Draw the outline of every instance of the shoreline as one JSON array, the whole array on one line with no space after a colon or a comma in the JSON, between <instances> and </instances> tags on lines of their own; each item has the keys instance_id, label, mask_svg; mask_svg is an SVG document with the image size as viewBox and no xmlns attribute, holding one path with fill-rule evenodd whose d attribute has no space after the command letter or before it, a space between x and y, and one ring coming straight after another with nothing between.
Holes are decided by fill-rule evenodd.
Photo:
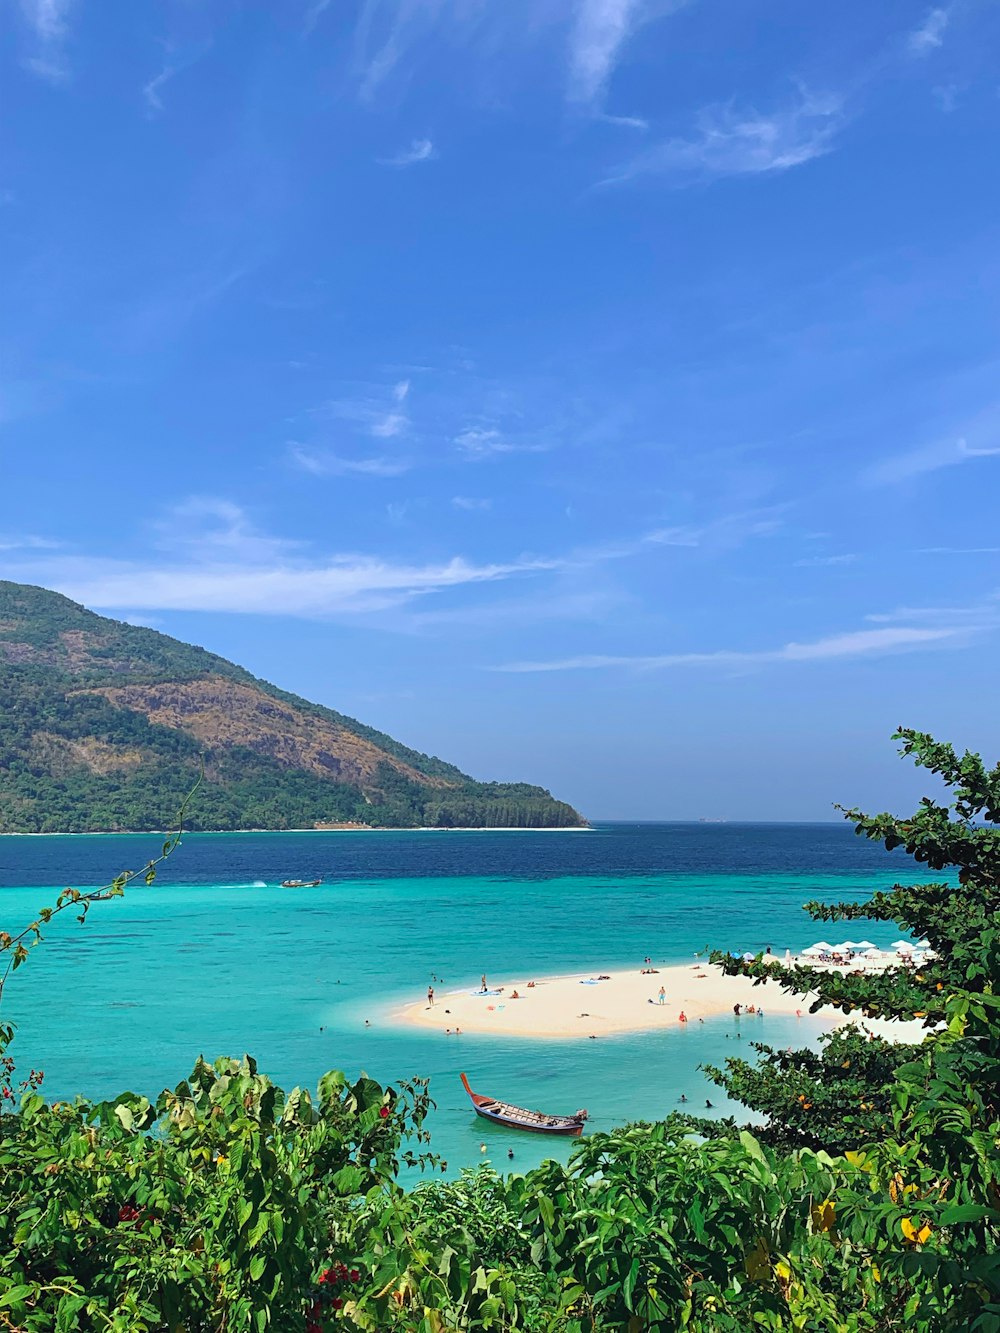
<instances>
[{"instance_id":1,"label":"shoreline","mask_svg":"<svg viewBox=\"0 0 1000 1333\"><path fill-rule=\"evenodd\" d=\"M800 996L783 990L775 983L754 983L751 978L725 975L708 963L664 965L647 974L638 968L499 980L485 995L473 986L435 993L433 1007L424 999L394 1006L385 1016L390 1024L446 1032L551 1040L577 1040L629 1034L696 1029L703 1021L728 1015L736 1019L734 1005L741 1005L739 1019L751 1023L771 1015L816 1020L831 1028L862 1019L828 1006L810 1013L815 994ZM901 1040L918 1041L927 1033L919 1022L905 1023L876 1019L863 1022L877 1034ZM659 1002L660 986L666 991L664 1003ZM758 1013L746 1012L751 1004Z\"/></svg>"},{"instance_id":2,"label":"shoreline","mask_svg":"<svg viewBox=\"0 0 1000 1333\"><path fill-rule=\"evenodd\" d=\"M308 834L324 835L334 833L501 833L580 833L594 831L591 825L536 827L496 826L440 827L435 826L393 827L298 828L277 830L261 828L229 830L212 829L200 830L181 830L182 836L216 836ZM176 834L177 829L124 830L55 831L44 832L11 831L0 832L0 837L165 837Z\"/></svg>"}]
</instances>

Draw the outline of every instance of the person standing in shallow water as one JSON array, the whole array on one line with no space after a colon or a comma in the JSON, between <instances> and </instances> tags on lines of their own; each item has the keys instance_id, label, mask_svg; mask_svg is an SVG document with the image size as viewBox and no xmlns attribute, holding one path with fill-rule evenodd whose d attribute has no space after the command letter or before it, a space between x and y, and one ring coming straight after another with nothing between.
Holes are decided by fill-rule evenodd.
<instances>
[{"instance_id":1,"label":"person standing in shallow water","mask_svg":"<svg viewBox=\"0 0 1000 1333\"><path fill-rule=\"evenodd\" d=\"M481 993L485 993L487 990L487 978L484 973L481 978Z\"/></svg>"}]
</instances>

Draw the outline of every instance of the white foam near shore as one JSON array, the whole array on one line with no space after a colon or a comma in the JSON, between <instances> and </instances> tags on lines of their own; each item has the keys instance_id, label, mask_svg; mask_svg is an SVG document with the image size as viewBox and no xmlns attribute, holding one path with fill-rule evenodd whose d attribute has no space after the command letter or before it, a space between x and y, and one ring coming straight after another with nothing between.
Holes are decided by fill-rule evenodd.
<instances>
[{"instance_id":1,"label":"white foam near shore","mask_svg":"<svg viewBox=\"0 0 1000 1333\"><path fill-rule=\"evenodd\" d=\"M662 1030L695 1029L701 1020L732 1013L737 1003L748 1026L763 1013L808 1017L813 996L802 997L783 990L774 982L757 983L744 976L727 976L709 964L663 966L651 972L639 969L496 981L490 978L490 993L482 994L473 986L446 992L435 989L433 1005L424 997L393 1012L392 1021L431 1029L530 1038L568 1039ZM873 1031L902 1040L919 1041L925 1033L919 1022L865 1022ZM831 1026L858 1019L831 1008L822 1008L815 1015ZM750 1005L758 1012L746 1012Z\"/></svg>"}]
</instances>

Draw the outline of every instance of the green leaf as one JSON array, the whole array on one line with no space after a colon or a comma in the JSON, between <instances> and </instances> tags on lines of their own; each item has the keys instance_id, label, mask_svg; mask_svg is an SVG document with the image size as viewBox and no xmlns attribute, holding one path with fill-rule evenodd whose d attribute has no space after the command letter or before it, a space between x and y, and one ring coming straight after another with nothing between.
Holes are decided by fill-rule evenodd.
<instances>
[{"instance_id":1,"label":"green leaf","mask_svg":"<svg viewBox=\"0 0 1000 1333\"><path fill-rule=\"evenodd\" d=\"M950 1207L944 1210L938 1220L941 1226L952 1226L964 1223L978 1221L988 1217L996 1218L1000 1216L997 1210L987 1207L969 1204L963 1204Z\"/></svg>"},{"instance_id":2,"label":"green leaf","mask_svg":"<svg viewBox=\"0 0 1000 1333\"><path fill-rule=\"evenodd\" d=\"M25 1298L38 1290L35 1286L28 1284L21 1284L8 1289L0 1298L0 1307L9 1307L24 1302Z\"/></svg>"}]
</instances>

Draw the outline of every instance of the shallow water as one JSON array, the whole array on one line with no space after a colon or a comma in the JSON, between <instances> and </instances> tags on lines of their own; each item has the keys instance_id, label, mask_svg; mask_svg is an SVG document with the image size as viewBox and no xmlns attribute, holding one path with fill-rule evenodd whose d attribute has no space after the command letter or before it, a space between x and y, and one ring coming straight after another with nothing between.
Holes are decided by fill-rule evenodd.
<instances>
[{"instance_id":1,"label":"shallow water","mask_svg":"<svg viewBox=\"0 0 1000 1333\"><path fill-rule=\"evenodd\" d=\"M752 1039L783 1045L814 1039L819 1026L807 1017L722 1018L664 1033L564 1042L441 1035L391 1026L384 1015L397 1003L424 993L433 973L449 988L494 979L640 965L643 957L681 963L705 947L798 949L838 928L813 924L801 908L807 898L851 899L900 879L917 880L910 862L857 838L843 825L612 825L585 832L190 834L163 867L153 888L131 888L124 899L95 905L83 927L67 912L8 985L1 1014L19 1025L13 1051L21 1067L43 1066L48 1097L107 1096L129 1087L152 1095L186 1076L195 1056L251 1053L278 1083L312 1085L327 1067L362 1070L385 1082L414 1074L432 1079L434 1149L449 1161L449 1173L487 1157L522 1170L549 1155L565 1158L571 1143L495 1128L475 1119L457 1076L463 1068L478 1091L562 1113L587 1105L595 1129L665 1114L684 1092L696 1112L709 1097L718 1116L736 1110L697 1068L747 1050ZM162 840L156 836L0 838L0 930L24 925L66 885L93 887L157 854ZM324 876L314 889L282 890L281 879ZM865 936L887 946L898 932L872 924Z\"/></svg>"}]
</instances>

